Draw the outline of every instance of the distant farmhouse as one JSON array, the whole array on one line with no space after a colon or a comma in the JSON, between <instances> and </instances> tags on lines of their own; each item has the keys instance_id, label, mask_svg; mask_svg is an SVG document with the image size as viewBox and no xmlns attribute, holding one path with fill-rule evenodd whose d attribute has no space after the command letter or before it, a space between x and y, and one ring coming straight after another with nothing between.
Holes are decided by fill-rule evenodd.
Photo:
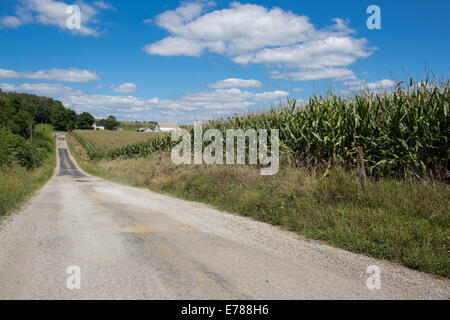
<instances>
[{"instance_id":1,"label":"distant farmhouse","mask_svg":"<svg viewBox=\"0 0 450 320\"><path fill-rule=\"evenodd\" d=\"M96 130L105 130L105 127L103 126L97 126L95 122L94 123L92 126L93 129Z\"/></svg>"},{"instance_id":2,"label":"distant farmhouse","mask_svg":"<svg viewBox=\"0 0 450 320\"><path fill-rule=\"evenodd\" d=\"M168 132L173 131L179 128L179 125L175 122L157 122L156 126L155 127L155 132Z\"/></svg>"},{"instance_id":3,"label":"distant farmhouse","mask_svg":"<svg viewBox=\"0 0 450 320\"><path fill-rule=\"evenodd\" d=\"M175 122L157 122L155 125L154 130L148 127L142 127L137 130L137 132L141 132L145 133L152 132L168 132L173 131L179 128L179 125Z\"/></svg>"},{"instance_id":4,"label":"distant farmhouse","mask_svg":"<svg viewBox=\"0 0 450 320\"><path fill-rule=\"evenodd\" d=\"M141 128L136 131L141 132L149 133L147 132L152 132L154 131L150 128Z\"/></svg>"}]
</instances>

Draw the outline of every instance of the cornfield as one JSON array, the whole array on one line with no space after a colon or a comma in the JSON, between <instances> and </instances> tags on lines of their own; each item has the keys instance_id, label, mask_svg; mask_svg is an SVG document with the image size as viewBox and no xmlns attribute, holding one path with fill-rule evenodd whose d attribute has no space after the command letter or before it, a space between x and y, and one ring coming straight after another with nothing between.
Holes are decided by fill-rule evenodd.
<instances>
[{"instance_id":1,"label":"cornfield","mask_svg":"<svg viewBox=\"0 0 450 320\"><path fill-rule=\"evenodd\" d=\"M296 107L296 100L288 100L285 107L273 108L266 113L237 116L230 119L210 122L209 126L218 128L225 133L226 128L257 129L279 128L280 133L280 147L286 157L294 162L316 166L338 164L347 167L355 167L357 163L357 148L362 147L365 165L372 176L390 176L401 177L407 174L448 179L450 147L449 143L450 131L449 112L450 98L448 81L432 85L425 82L415 84L411 81L409 85L401 82L393 92L380 94L362 92L352 98L343 98L330 93L325 96L314 96L302 107Z\"/></svg>"},{"instance_id":2,"label":"cornfield","mask_svg":"<svg viewBox=\"0 0 450 320\"><path fill-rule=\"evenodd\" d=\"M100 159L108 157L109 152L118 156L117 150L129 145L134 145L162 137L168 135L163 133L144 133L121 131L122 132L112 131L104 131L82 130L77 130L72 132L72 136L82 145L91 159Z\"/></svg>"},{"instance_id":3,"label":"cornfield","mask_svg":"<svg viewBox=\"0 0 450 320\"><path fill-rule=\"evenodd\" d=\"M126 146L115 148L110 150L106 153L105 158L110 159L114 159L120 157L129 157L146 156L158 151L163 151L168 150L176 144L171 141L171 135L166 133L157 134L151 133L149 135L155 135L146 141L138 143L126 145Z\"/></svg>"},{"instance_id":4,"label":"cornfield","mask_svg":"<svg viewBox=\"0 0 450 320\"><path fill-rule=\"evenodd\" d=\"M297 105L296 101L288 99L286 106L275 107L266 112L257 114L237 115L228 119L210 121L202 130L213 127L219 129L225 135L226 129L279 129L281 155L291 163L319 168L324 166L339 165L354 169L357 164L357 149L362 150L364 163L370 176L384 176L403 177L410 174L420 177L428 177L448 180L450 147L449 142L450 131L449 114L450 97L448 81L432 85L427 82L415 83L411 80L408 86L405 82L399 83L394 91L376 94L368 91L362 92L350 98L345 98L329 93L322 96L314 96L301 106ZM175 145L168 134L141 142L118 146L120 142L113 137L112 148L105 142L100 143L97 139L83 137L80 141L92 158L108 158L145 156L157 151L168 150ZM100 132L92 132L93 137ZM79 132L75 132L75 137L79 136Z\"/></svg>"}]
</instances>

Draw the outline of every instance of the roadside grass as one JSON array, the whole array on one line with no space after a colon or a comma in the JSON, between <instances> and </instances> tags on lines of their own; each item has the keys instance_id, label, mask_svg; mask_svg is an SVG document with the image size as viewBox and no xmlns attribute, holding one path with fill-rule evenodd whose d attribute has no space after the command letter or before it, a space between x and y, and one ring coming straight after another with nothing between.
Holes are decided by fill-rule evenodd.
<instances>
[{"instance_id":1,"label":"roadside grass","mask_svg":"<svg viewBox=\"0 0 450 320\"><path fill-rule=\"evenodd\" d=\"M330 245L363 254L400 263L410 268L449 278L450 274L450 200L450 187L444 183L432 183L411 179L398 180L392 179L369 179L363 189L355 174L338 167L333 168L328 176L300 168L284 167L274 176L260 176L258 168L250 166L228 165L185 165L177 166L172 163L169 152L155 154L146 158L91 161L81 146L69 135L68 140L69 148L77 161L88 173L119 183L140 187L186 199L210 204L222 210L246 216L284 228L309 238L324 241Z\"/></svg>"},{"instance_id":2,"label":"roadside grass","mask_svg":"<svg viewBox=\"0 0 450 320\"><path fill-rule=\"evenodd\" d=\"M36 135L33 139L33 143L40 148L46 148L45 153L44 161L43 165L32 170L28 170L18 165L14 165L10 167L5 167L0 169L0 217L7 215L20 208L23 203L27 200L50 179L56 166L55 139L53 136L51 147L43 137ZM47 131L49 135L52 127L48 125L40 125L36 127L35 132Z\"/></svg>"}]
</instances>

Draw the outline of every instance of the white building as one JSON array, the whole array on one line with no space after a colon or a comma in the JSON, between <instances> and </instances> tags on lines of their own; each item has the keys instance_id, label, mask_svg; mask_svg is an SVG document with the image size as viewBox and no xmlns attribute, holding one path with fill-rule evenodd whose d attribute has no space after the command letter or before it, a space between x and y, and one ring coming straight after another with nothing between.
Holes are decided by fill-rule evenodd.
<instances>
[{"instance_id":1,"label":"white building","mask_svg":"<svg viewBox=\"0 0 450 320\"><path fill-rule=\"evenodd\" d=\"M173 131L179 128L179 125L175 122L157 122L156 126L155 127L155 132L168 132Z\"/></svg>"},{"instance_id":2,"label":"white building","mask_svg":"<svg viewBox=\"0 0 450 320\"><path fill-rule=\"evenodd\" d=\"M105 130L104 126L97 126L95 122L92 126L93 129L96 130Z\"/></svg>"},{"instance_id":3,"label":"white building","mask_svg":"<svg viewBox=\"0 0 450 320\"><path fill-rule=\"evenodd\" d=\"M143 132L147 133L152 132L154 131L150 128L142 128L138 129L138 132Z\"/></svg>"}]
</instances>

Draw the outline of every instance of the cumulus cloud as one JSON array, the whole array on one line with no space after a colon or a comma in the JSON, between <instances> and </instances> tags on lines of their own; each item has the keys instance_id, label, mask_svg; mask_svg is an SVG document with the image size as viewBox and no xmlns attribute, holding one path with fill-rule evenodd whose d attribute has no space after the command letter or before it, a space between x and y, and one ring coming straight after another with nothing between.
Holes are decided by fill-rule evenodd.
<instances>
[{"instance_id":1,"label":"cumulus cloud","mask_svg":"<svg viewBox=\"0 0 450 320\"><path fill-rule=\"evenodd\" d=\"M207 7L214 5L214 2L198 1L197 2L183 3L176 9L167 11L161 14L156 17L156 22L159 26L168 30L172 32L176 32L178 30L183 27L184 24L191 21L195 18L199 17Z\"/></svg>"},{"instance_id":2,"label":"cumulus cloud","mask_svg":"<svg viewBox=\"0 0 450 320\"><path fill-rule=\"evenodd\" d=\"M277 91L258 93L256 93L254 97L254 100L259 101L275 101L283 99L287 97L288 97L289 94L287 92L278 90Z\"/></svg>"},{"instance_id":3,"label":"cumulus cloud","mask_svg":"<svg viewBox=\"0 0 450 320\"><path fill-rule=\"evenodd\" d=\"M27 71L22 72L18 72L11 70L0 69L0 79L16 78L20 78L42 80L54 80L64 82L85 82L96 81L100 79L98 75L94 72L86 70L82 70L74 68L64 69L59 69L41 70L33 72Z\"/></svg>"},{"instance_id":4,"label":"cumulus cloud","mask_svg":"<svg viewBox=\"0 0 450 320\"><path fill-rule=\"evenodd\" d=\"M347 92L352 92L361 90L368 89L372 91L383 91L388 90L392 88L396 85L396 82L392 80L388 79L382 79L377 81L372 82L368 82L361 80L356 80L345 82L344 81L344 85L348 86Z\"/></svg>"},{"instance_id":5,"label":"cumulus cloud","mask_svg":"<svg viewBox=\"0 0 450 320\"><path fill-rule=\"evenodd\" d=\"M114 86L109 87L115 92L122 93L132 93L137 91L137 86L133 83L123 83L116 87Z\"/></svg>"},{"instance_id":6,"label":"cumulus cloud","mask_svg":"<svg viewBox=\"0 0 450 320\"><path fill-rule=\"evenodd\" d=\"M251 108L264 108L276 104L288 96L288 92L282 91L272 91L256 93L234 88L228 89L216 89L211 91L197 92L186 94L176 99L172 99L160 100L156 108L170 120L182 120L186 121L199 120L206 120L214 118L230 116L236 113L241 113L246 112Z\"/></svg>"},{"instance_id":7,"label":"cumulus cloud","mask_svg":"<svg viewBox=\"0 0 450 320\"><path fill-rule=\"evenodd\" d=\"M175 56L179 55L194 56L199 57L204 49L201 43L194 40L178 37L169 37L159 41L153 45L146 46L146 52L153 55L168 56Z\"/></svg>"},{"instance_id":8,"label":"cumulus cloud","mask_svg":"<svg viewBox=\"0 0 450 320\"><path fill-rule=\"evenodd\" d=\"M353 71L349 69L345 68L313 68L311 69L303 69L291 71L287 71L281 72L277 70L270 72L272 78L277 79L289 79L295 81L311 81L332 78L336 80L357 79Z\"/></svg>"},{"instance_id":9,"label":"cumulus cloud","mask_svg":"<svg viewBox=\"0 0 450 320\"><path fill-rule=\"evenodd\" d=\"M8 70L2 69L0 67L0 79L11 78L20 78L20 74L17 72L12 70Z\"/></svg>"},{"instance_id":10,"label":"cumulus cloud","mask_svg":"<svg viewBox=\"0 0 450 320\"><path fill-rule=\"evenodd\" d=\"M168 110L168 109L180 112L193 112L199 115L204 115L210 118L215 115L224 114L230 115L234 112L240 112L245 111L251 107L260 105L265 106L271 105L278 102L282 99L286 98L289 94L284 91L272 91L257 93L247 91L243 91L237 88L231 88L229 89L218 89L211 91L198 92L186 94L177 99L161 100L159 107ZM201 113L206 110L205 114Z\"/></svg>"},{"instance_id":11,"label":"cumulus cloud","mask_svg":"<svg viewBox=\"0 0 450 320\"><path fill-rule=\"evenodd\" d=\"M109 10L116 11L117 9L109 3L104 1L94 1L93 4L96 7L103 10Z\"/></svg>"},{"instance_id":12,"label":"cumulus cloud","mask_svg":"<svg viewBox=\"0 0 450 320\"><path fill-rule=\"evenodd\" d=\"M249 64L263 64L286 74L286 77L296 81L305 81L316 80L315 76L308 76L312 73L321 75L316 79L334 78L334 73L329 70L342 70L359 59L367 57L372 53L375 48L369 48L367 39L359 39L354 37L355 31L348 26L349 21L335 18L333 25L318 30L309 20L307 16L297 14L277 8L268 9L263 6L234 2L226 9L205 12L210 6L206 6L204 2L185 3L175 10L167 11L156 17L156 24L170 33L168 37L150 44L145 47L146 52L151 55L172 56L177 55L198 56L207 51L228 56L236 63L244 65ZM305 73L305 78L300 77Z\"/></svg>"},{"instance_id":13,"label":"cumulus cloud","mask_svg":"<svg viewBox=\"0 0 450 320\"><path fill-rule=\"evenodd\" d=\"M155 106L159 101L157 98L147 99L131 96L116 96L110 95L90 94L82 93L84 94L74 95L70 94L61 97L62 102L66 105L80 112L83 111L88 111L98 115L106 116L108 114L115 114L119 115L124 112L136 114L134 116L142 115L143 113L152 111Z\"/></svg>"},{"instance_id":14,"label":"cumulus cloud","mask_svg":"<svg viewBox=\"0 0 450 320\"><path fill-rule=\"evenodd\" d=\"M21 25L32 23L55 26L62 30L70 31L71 33L89 36L98 36L100 33L98 26L99 21L98 16L101 10L114 10L115 8L103 1L97 1L92 5L82 2L75 2L81 8L81 18L82 22L80 30L69 30L67 27L67 20L70 15L67 10L72 3L68 4L62 1L50 0L20 0L15 10L15 16L7 16L0 19L0 26L6 28L16 28Z\"/></svg>"},{"instance_id":15,"label":"cumulus cloud","mask_svg":"<svg viewBox=\"0 0 450 320\"><path fill-rule=\"evenodd\" d=\"M23 21L17 17L15 16L7 16L0 18L0 26L3 26L7 28L16 28L23 24Z\"/></svg>"},{"instance_id":16,"label":"cumulus cloud","mask_svg":"<svg viewBox=\"0 0 450 320\"><path fill-rule=\"evenodd\" d=\"M234 55L263 48L267 46L291 44L300 41L306 40L308 32L314 29L305 16L298 16L277 8L268 10L261 6L248 4L244 5L236 2L232 3L229 9L218 10L200 15L201 4L194 2L185 4L176 10L165 12L156 17L156 24L171 33L173 39L185 39L194 42L202 51L207 49L213 52ZM158 42L147 46L147 52L154 55L163 42ZM177 12L181 7L194 13L188 17L180 16ZM188 47L185 54L190 55L190 51Z\"/></svg>"},{"instance_id":17,"label":"cumulus cloud","mask_svg":"<svg viewBox=\"0 0 450 320\"><path fill-rule=\"evenodd\" d=\"M7 91L22 91L34 93L38 95L49 96L60 96L75 95L82 94L82 92L60 84L38 83L29 84L27 83L17 85L5 83L0 83L0 89Z\"/></svg>"},{"instance_id":18,"label":"cumulus cloud","mask_svg":"<svg viewBox=\"0 0 450 320\"><path fill-rule=\"evenodd\" d=\"M395 86L396 84L396 82L392 80L388 79L384 79L374 82L367 83L367 87L370 89L385 88L391 88Z\"/></svg>"},{"instance_id":19,"label":"cumulus cloud","mask_svg":"<svg viewBox=\"0 0 450 320\"><path fill-rule=\"evenodd\" d=\"M263 63L267 64L280 63L289 67L314 68L320 68L342 66L346 66L352 64L359 58L369 56L370 52L366 50L367 43L367 39L355 39L349 36L343 36L339 37L331 36L325 39L313 40L299 44L275 48L267 48L251 54L236 56L233 60L238 63L244 64L251 63Z\"/></svg>"},{"instance_id":20,"label":"cumulus cloud","mask_svg":"<svg viewBox=\"0 0 450 320\"><path fill-rule=\"evenodd\" d=\"M247 79L229 78L227 79L218 81L209 85L209 87L214 88L247 88L254 87L258 88L262 87L262 83L260 81L252 79Z\"/></svg>"}]
</instances>

